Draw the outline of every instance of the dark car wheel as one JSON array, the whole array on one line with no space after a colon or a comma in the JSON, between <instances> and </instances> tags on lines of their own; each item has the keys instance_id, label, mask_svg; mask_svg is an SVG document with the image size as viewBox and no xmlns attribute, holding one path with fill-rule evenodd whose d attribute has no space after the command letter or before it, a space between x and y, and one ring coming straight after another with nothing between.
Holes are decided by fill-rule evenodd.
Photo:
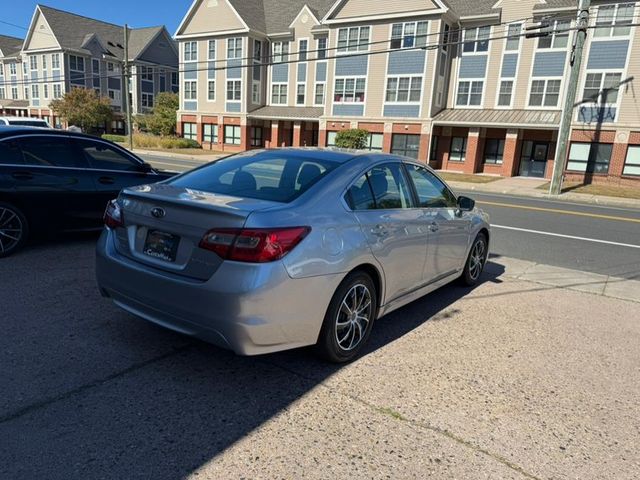
<instances>
[{"instance_id":1,"label":"dark car wheel","mask_svg":"<svg viewBox=\"0 0 640 480\"><path fill-rule=\"evenodd\" d=\"M19 250L24 244L28 236L28 225L27 220L23 213L16 207L10 204L0 202L0 258L5 257Z\"/></svg>"},{"instance_id":2,"label":"dark car wheel","mask_svg":"<svg viewBox=\"0 0 640 480\"><path fill-rule=\"evenodd\" d=\"M341 363L351 361L359 354L369 337L377 312L377 294L375 286L369 275L363 272L354 272L345 279L338 288L331 301L323 323L317 347L319 353L326 359L335 363Z\"/></svg>"},{"instance_id":3,"label":"dark car wheel","mask_svg":"<svg viewBox=\"0 0 640 480\"><path fill-rule=\"evenodd\" d=\"M466 262L464 270L460 280L464 285L471 286L475 286L479 280L485 265L488 254L488 244L486 235L483 233L479 233L475 239Z\"/></svg>"}]
</instances>

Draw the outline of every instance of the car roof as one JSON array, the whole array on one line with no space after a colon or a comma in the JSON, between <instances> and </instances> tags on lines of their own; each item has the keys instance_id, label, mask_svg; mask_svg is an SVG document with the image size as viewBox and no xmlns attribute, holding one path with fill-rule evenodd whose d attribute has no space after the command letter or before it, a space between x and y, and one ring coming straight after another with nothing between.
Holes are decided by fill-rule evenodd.
<instances>
[{"instance_id":1,"label":"car roof","mask_svg":"<svg viewBox=\"0 0 640 480\"><path fill-rule=\"evenodd\" d=\"M71 132L63 130L49 129L20 125L0 125L0 139L8 137L30 135L56 135L67 136L71 135L95 140L96 137L79 133Z\"/></svg>"},{"instance_id":2,"label":"car roof","mask_svg":"<svg viewBox=\"0 0 640 480\"><path fill-rule=\"evenodd\" d=\"M42 119L29 117L11 116L0 116L0 119L4 120L13 121L43 121Z\"/></svg>"},{"instance_id":3,"label":"car roof","mask_svg":"<svg viewBox=\"0 0 640 480\"><path fill-rule=\"evenodd\" d=\"M397 155L380 153L362 150L355 150L332 147L287 147L267 150L255 150L244 152L248 154L255 154L260 152L269 153L273 155L282 155L283 153L305 159L312 160L323 160L338 163L345 163L354 160L365 160L370 162L384 159L401 161L406 159Z\"/></svg>"}]
</instances>

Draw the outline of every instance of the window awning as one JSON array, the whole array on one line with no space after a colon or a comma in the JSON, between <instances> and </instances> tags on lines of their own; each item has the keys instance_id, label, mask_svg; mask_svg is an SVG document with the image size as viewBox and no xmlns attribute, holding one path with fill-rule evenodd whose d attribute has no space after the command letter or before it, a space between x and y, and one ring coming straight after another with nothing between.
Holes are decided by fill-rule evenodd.
<instances>
[{"instance_id":1,"label":"window awning","mask_svg":"<svg viewBox=\"0 0 640 480\"><path fill-rule=\"evenodd\" d=\"M499 109L445 109L434 116L433 123L437 125L464 126L497 127L512 128L522 127L537 128L547 128L558 129L561 118L561 110L541 110L507 109L503 110Z\"/></svg>"}]
</instances>

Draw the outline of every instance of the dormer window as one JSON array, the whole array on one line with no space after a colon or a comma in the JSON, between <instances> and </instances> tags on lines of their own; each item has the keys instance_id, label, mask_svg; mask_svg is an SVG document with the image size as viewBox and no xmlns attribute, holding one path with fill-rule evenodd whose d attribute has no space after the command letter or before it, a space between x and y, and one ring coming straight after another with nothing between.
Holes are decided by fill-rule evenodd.
<instances>
[{"instance_id":1,"label":"dormer window","mask_svg":"<svg viewBox=\"0 0 640 480\"><path fill-rule=\"evenodd\" d=\"M490 26L482 26L484 27L467 28L464 32L464 36L463 53L486 52L488 51L491 28Z\"/></svg>"},{"instance_id":2,"label":"dormer window","mask_svg":"<svg viewBox=\"0 0 640 480\"><path fill-rule=\"evenodd\" d=\"M428 26L428 21L421 21L419 22L410 22L393 24L392 31L391 48L393 49L408 48L421 47L426 46Z\"/></svg>"}]
</instances>

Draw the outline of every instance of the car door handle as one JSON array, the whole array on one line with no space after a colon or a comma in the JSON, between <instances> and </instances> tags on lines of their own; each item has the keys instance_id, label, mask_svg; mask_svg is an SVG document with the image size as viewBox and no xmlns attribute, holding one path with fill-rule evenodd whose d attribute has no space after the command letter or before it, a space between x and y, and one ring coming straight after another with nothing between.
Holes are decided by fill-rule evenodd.
<instances>
[{"instance_id":1,"label":"car door handle","mask_svg":"<svg viewBox=\"0 0 640 480\"><path fill-rule=\"evenodd\" d=\"M103 176L98 179L99 183L106 185L111 185L115 183L115 181L113 177L107 177Z\"/></svg>"},{"instance_id":2,"label":"car door handle","mask_svg":"<svg viewBox=\"0 0 640 480\"><path fill-rule=\"evenodd\" d=\"M28 172L14 172L12 175L13 178L19 180L31 180L34 178L32 173Z\"/></svg>"},{"instance_id":3,"label":"car door handle","mask_svg":"<svg viewBox=\"0 0 640 480\"><path fill-rule=\"evenodd\" d=\"M439 226L436 222L432 222L429 226L429 230L433 233L437 232L439 230Z\"/></svg>"},{"instance_id":4,"label":"car door handle","mask_svg":"<svg viewBox=\"0 0 640 480\"><path fill-rule=\"evenodd\" d=\"M384 237L388 235L388 229L383 225L380 224L375 226L375 227L371 229L371 233L376 236L380 237Z\"/></svg>"}]
</instances>

